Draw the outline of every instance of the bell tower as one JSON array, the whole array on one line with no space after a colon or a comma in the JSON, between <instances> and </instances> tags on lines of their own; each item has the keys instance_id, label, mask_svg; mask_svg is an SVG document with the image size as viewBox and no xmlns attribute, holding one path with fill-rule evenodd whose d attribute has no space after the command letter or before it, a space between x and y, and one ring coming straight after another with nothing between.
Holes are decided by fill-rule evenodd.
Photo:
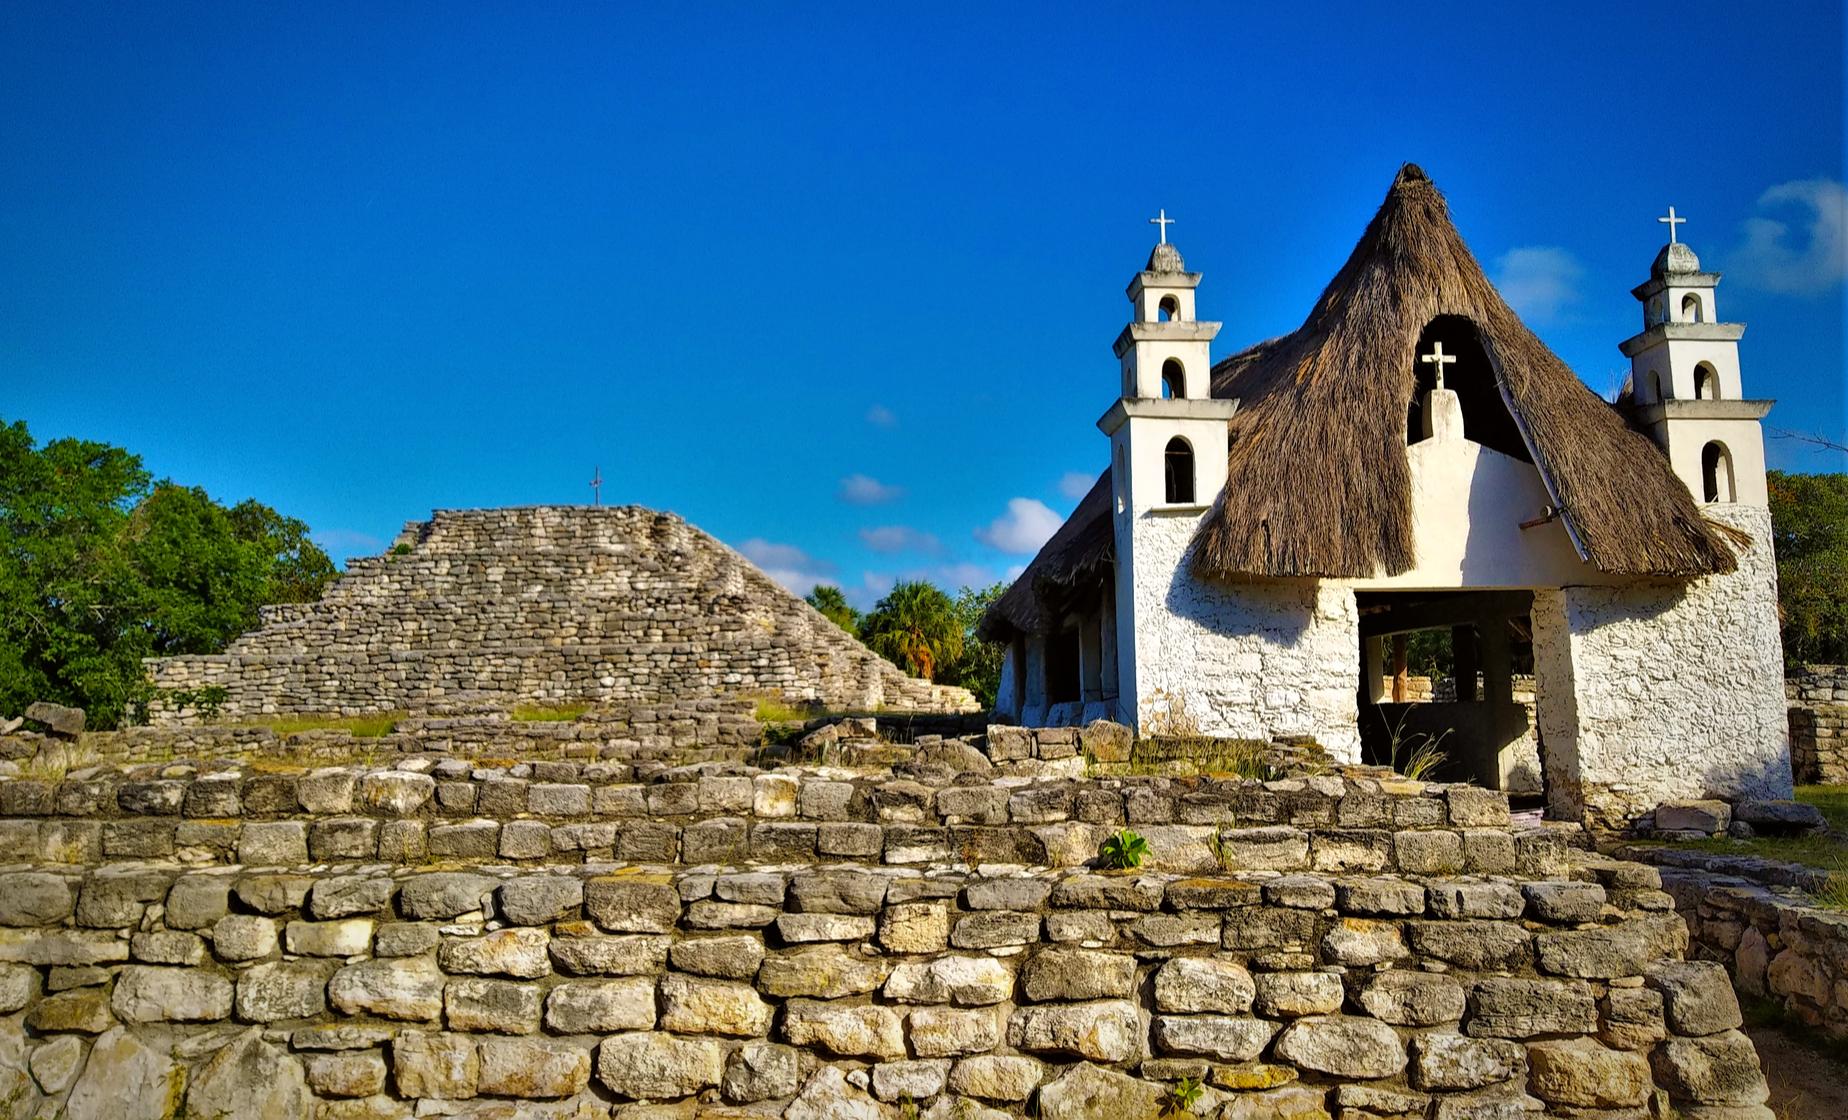
<instances>
[{"instance_id":1,"label":"bell tower","mask_svg":"<svg viewBox=\"0 0 1848 1120\"><path fill-rule=\"evenodd\" d=\"M1631 292L1643 304L1644 330L1619 344L1621 352L1631 360L1632 394L1638 421L1668 456L1673 469L1699 504L1732 503L1762 506L1768 505L1761 421L1774 402L1744 399L1738 349L1746 325L1718 321L1716 295L1720 274L1702 271L1697 255L1677 236L1676 227L1686 221L1670 207L1668 215L1657 220L1669 225L1670 239L1652 263L1650 278Z\"/></svg>"},{"instance_id":2,"label":"bell tower","mask_svg":"<svg viewBox=\"0 0 1848 1120\"><path fill-rule=\"evenodd\" d=\"M1161 595L1174 581L1184 546L1225 485L1228 472L1228 422L1237 410L1237 401L1212 398L1210 346L1222 324L1197 320L1195 298L1201 274L1187 272L1180 252L1167 238L1166 210L1150 221L1161 228L1161 239L1126 289L1133 315L1112 345L1120 366L1119 396L1097 423L1111 441L1113 530L1115 546L1115 610L1119 721L1142 728L1149 700L1137 682L1137 647L1152 639L1136 630L1138 596Z\"/></svg>"}]
</instances>

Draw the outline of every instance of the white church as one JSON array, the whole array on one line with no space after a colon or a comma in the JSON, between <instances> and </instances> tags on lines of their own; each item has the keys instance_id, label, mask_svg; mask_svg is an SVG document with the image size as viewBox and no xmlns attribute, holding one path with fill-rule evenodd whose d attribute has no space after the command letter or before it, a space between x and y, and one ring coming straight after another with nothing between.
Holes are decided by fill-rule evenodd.
<instances>
[{"instance_id":1,"label":"white church","mask_svg":"<svg viewBox=\"0 0 1848 1120\"><path fill-rule=\"evenodd\" d=\"M1154 736L1178 727L1238 739L1310 736L1340 761L1389 761L1394 733L1438 737L1454 777L1545 797L1553 815L1623 820L1674 797L1789 797L1791 781L1761 423L1771 402L1745 399L1737 347L1744 325L1719 320L1717 284L1666 217L1670 238L1637 288L1642 329L1618 345L1631 362L1630 385L1613 405L1592 392L1507 307L1452 224L1443 197L1419 167L1405 165L1353 252L1297 331L1212 362L1209 351L1221 325L1198 317L1201 274L1188 271L1160 215L1161 241L1126 290L1133 312L1114 344L1121 377L1098 425L1109 441L1110 467L983 622L984 635L1008 643L996 715L1030 726L1112 719ZM1449 638L1455 693L1421 704L1388 694L1409 633L1435 630Z\"/></svg>"}]
</instances>

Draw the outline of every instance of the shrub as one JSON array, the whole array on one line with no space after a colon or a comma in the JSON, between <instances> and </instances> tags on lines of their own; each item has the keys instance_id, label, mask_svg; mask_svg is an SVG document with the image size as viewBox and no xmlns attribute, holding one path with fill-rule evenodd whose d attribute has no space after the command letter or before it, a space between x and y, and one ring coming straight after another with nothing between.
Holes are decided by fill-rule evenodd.
<instances>
[{"instance_id":1,"label":"shrub","mask_svg":"<svg viewBox=\"0 0 1848 1120\"><path fill-rule=\"evenodd\" d=\"M1131 869L1139 867L1150 851L1147 839L1130 829L1121 829L1106 839L1100 847L1100 858L1105 866L1114 869Z\"/></svg>"}]
</instances>

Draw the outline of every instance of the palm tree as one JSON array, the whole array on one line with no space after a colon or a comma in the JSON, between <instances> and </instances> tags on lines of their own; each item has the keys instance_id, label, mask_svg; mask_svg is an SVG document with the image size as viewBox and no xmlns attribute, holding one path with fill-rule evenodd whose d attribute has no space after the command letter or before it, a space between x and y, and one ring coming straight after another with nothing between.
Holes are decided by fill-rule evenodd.
<instances>
[{"instance_id":1,"label":"palm tree","mask_svg":"<svg viewBox=\"0 0 1848 1120\"><path fill-rule=\"evenodd\" d=\"M960 658L963 647L963 629L954 602L943 591L924 581L900 581L862 621L861 639L873 650L915 676L932 680L938 667Z\"/></svg>"},{"instance_id":2,"label":"palm tree","mask_svg":"<svg viewBox=\"0 0 1848 1120\"><path fill-rule=\"evenodd\" d=\"M859 613L848 603L841 589L833 585L817 584L806 597L806 601L820 613L850 634L857 633L860 618Z\"/></svg>"}]
</instances>

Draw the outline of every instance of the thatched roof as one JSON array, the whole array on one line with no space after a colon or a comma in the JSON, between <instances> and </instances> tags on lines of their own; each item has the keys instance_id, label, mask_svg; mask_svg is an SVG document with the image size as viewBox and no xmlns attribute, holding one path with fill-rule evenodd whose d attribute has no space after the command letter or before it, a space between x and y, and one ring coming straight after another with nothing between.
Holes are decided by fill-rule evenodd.
<instances>
[{"instance_id":1,"label":"thatched roof","mask_svg":"<svg viewBox=\"0 0 1848 1120\"><path fill-rule=\"evenodd\" d=\"M1472 324L1508 408L1584 559L1606 573L1685 577L1733 570L1735 558L1720 530L1705 519L1657 446L1591 390L1519 320L1497 292L1451 222L1443 197L1419 167L1406 164L1350 256L1297 331L1230 356L1213 367L1212 395L1242 402L1230 425L1229 480L1195 538L1194 572L1204 576L1365 578L1402 573L1414 565L1411 480L1405 449L1407 415L1419 386L1414 352L1423 331L1440 316L1455 316ZM1106 570L1113 550L1107 473L983 621L988 634L1044 629L1060 596L1082 593L1077 584Z\"/></svg>"}]
</instances>

